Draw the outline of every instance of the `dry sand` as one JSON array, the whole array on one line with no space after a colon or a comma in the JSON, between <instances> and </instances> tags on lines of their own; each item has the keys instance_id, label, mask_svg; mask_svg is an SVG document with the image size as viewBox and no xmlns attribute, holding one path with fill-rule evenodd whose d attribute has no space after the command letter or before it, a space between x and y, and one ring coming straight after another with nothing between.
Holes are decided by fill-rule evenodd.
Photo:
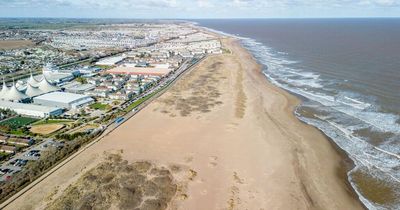
<instances>
[{"instance_id":1,"label":"dry sand","mask_svg":"<svg viewBox=\"0 0 400 210\"><path fill-rule=\"evenodd\" d=\"M30 131L33 133L44 135L47 135L55 132L65 127L65 125L63 124L45 124L43 125L35 125L30 128Z\"/></svg>"},{"instance_id":2,"label":"dry sand","mask_svg":"<svg viewBox=\"0 0 400 210\"><path fill-rule=\"evenodd\" d=\"M176 164L189 168L195 176L188 181L185 196L180 196L169 208L174 209L342 209L362 209L361 205L347 185L343 176L343 158L317 129L299 122L291 112L299 102L296 98L268 83L260 71L260 67L245 50L232 40L224 40L225 47L230 48L233 54L210 56L195 69L180 80L167 92L108 136L85 151L9 205L6 209L19 209L42 208L50 201L58 197L67 186L75 182L81 175L101 162L105 152L124 150L121 157L131 162L145 160L160 165Z\"/></svg>"}]
</instances>

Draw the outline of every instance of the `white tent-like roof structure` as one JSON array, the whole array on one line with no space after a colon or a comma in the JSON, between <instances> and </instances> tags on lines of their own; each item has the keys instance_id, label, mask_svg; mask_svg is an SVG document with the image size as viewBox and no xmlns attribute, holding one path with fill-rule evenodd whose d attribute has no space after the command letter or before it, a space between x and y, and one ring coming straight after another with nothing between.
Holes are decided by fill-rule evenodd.
<instances>
[{"instance_id":1,"label":"white tent-like roof structure","mask_svg":"<svg viewBox=\"0 0 400 210\"><path fill-rule=\"evenodd\" d=\"M9 89L5 95L5 99L7 100L14 101L21 101L25 99L30 98L28 96L23 93L19 91L15 85L14 81L13 84L11 88Z\"/></svg>"},{"instance_id":2,"label":"white tent-like roof structure","mask_svg":"<svg viewBox=\"0 0 400 210\"><path fill-rule=\"evenodd\" d=\"M42 94L45 93L38 88L39 87L35 87L30 83L28 83L27 86L25 93L27 96L32 97L34 97Z\"/></svg>"},{"instance_id":3,"label":"white tent-like roof structure","mask_svg":"<svg viewBox=\"0 0 400 210\"><path fill-rule=\"evenodd\" d=\"M9 89L6 85L4 78L3 79L3 84L2 88L0 92L0 99L2 100L7 99L5 98L7 94Z\"/></svg>"},{"instance_id":4,"label":"white tent-like roof structure","mask_svg":"<svg viewBox=\"0 0 400 210\"><path fill-rule=\"evenodd\" d=\"M60 90L57 86L53 85L48 81L44 75L43 74L43 79L39 82L38 87L42 92L46 93L55 91Z\"/></svg>"},{"instance_id":5,"label":"white tent-like roof structure","mask_svg":"<svg viewBox=\"0 0 400 210\"><path fill-rule=\"evenodd\" d=\"M32 73L31 72L30 77L27 81L27 83L33 86L33 87L37 87L39 85L39 81L38 81L34 78Z\"/></svg>"},{"instance_id":6,"label":"white tent-like roof structure","mask_svg":"<svg viewBox=\"0 0 400 210\"><path fill-rule=\"evenodd\" d=\"M13 80L13 85L9 88L6 84L3 77L3 85L1 90L0 91L0 100L5 100L17 102L18 101L22 101L26 99L36 97L43 94L61 90L60 89L60 88L55 85L54 85L48 81L44 73L46 73L45 69L44 67L43 74L43 79L39 81L34 78L32 73L31 71L30 76L26 82L26 86L20 84L16 85L14 81ZM24 88L24 90L20 90L17 86L19 86ZM20 81L18 81L22 83L24 82Z\"/></svg>"}]
</instances>

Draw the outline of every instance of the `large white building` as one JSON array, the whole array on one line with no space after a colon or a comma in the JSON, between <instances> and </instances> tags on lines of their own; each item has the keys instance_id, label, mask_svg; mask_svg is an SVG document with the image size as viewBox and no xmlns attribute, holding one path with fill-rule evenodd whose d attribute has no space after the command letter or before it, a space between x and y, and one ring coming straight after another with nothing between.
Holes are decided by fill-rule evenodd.
<instances>
[{"instance_id":1,"label":"large white building","mask_svg":"<svg viewBox=\"0 0 400 210\"><path fill-rule=\"evenodd\" d=\"M100 61L96 62L96 66L97 65L112 66L117 64L124 60L127 57L125 56L112 56L114 57L109 57L101 59Z\"/></svg>"},{"instance_id":2,"label":"large white building","mask_svg":"<svg viewBox=\"0 0 400 210\"><path fill-rule=\"evenodd\" d=\"M31 104L18 103L14 102L4 101L0 101L0 109L8 109L13 111L20 115L23 115L35 117L44 118L52 116L57 116L62 114L63 110L60 108L47 106Z\"/></svg>"},{"instance_id":3,"label":"large white building","mask_svg":"<svg viewBox=\"0 0 400 210\"><path fill-rule=\"evenodd\" d=\"M67 109L78 109L94 102L94 99L89 96L84 95L65 92L61 92L57 91L58 92L53 92L41 95L33 99L35 104L45 105L57 107Z\"/></svg>"}]
</instances>

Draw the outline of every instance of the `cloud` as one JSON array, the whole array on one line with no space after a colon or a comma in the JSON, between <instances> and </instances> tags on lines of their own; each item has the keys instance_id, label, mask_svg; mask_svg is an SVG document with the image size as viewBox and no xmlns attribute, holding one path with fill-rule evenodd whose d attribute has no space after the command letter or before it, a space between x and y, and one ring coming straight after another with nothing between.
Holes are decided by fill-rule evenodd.
<instances>
[{"instance_id":1,"label":"cloud","mask_svg":"<svg viewBox=\"0 0 400 210\"><path fill-rule=\"evenodd\" d=\"M317 17L324 17L328 16L333 17L340 16L344 17L355 16L385 16L398 17L400 13L400 0L0 0L0 16L26 15L30 12L33 16L41 15L77 17L140 17L161 18L165 17L169 18L216 17Z\"/></svg>"},{"instance_id":2,"label":"cloud","mask_svg":"<svg viewBox=\"0 0 400 210\"><path fill-rule=\"evenodd\" d=\"M197 5L201 8L211 8L215 7L215 4L208 0L197 0Z\"/></svg>"},{"instance_id":3,"label":"cloud","mask_svg":"<svg viewBox=\"0 0 400 210\"><path fill-rule=\"evenodd\" d=\"M363 0L365 1L360 1L360 5L380 6L381 7L399 7L400 5L400 0Z\"/></svg>"},{"instance_id":4,"label":"cloud","mask_svg":"<svg viewBox=\"0 0 400 210\"><path fill-rule=\"evenodd\" d=\"M228 5L238 7L251 7L255 9L265 7L288 7L305 6L309 7L322 6L340 6L344 7L353 5L357 5L381 7L400 7L400 0L196 0L196 5L202 8L214 7L218 6L222 8ZM0 0L0 5L7 7L30 7L53 6L64 6L87 7L119 7L140 8L144 7L165 8L172 8L181 6L184 7L193 6L193 0Z\"/></svg>"},{"instance_id":5,"label":"cloud","mask_svg":"<svg viewBox=\"0 0 400 210\"><path fill-rule=\"evenodd\" d=\"M58 6L66 6L71 5L71 1L67 0L0 0L0 6L7 7L17 7L15 8L22 7L24 8L29 7L39 7Z\"/></svg>"},{"instance_id":6,"label":"cloud","mask_svg":"<svg viewBox=\"0 0 400 210\"><path fill-rule=\"evenodd\" d=\"M231 5L239 7L245 6L249 6L253 3L259 3L253 0L232 0Z\"/></svg>"},{"instance_id":7,"label":"cloud","mask_svg":"<svg viewBox=\"0 0 400 210\"><path fill-rule=\"evenodd\" d=\"M170 8L178 6L177 0L0 0L0 5L6 7L30 7L34 8L43 7L64 7L87 8L92 7L99 8L159 8Z\"/></svg>"},{"instance_id":8,"label":"cloud","mask_svg":"<svg viewBox=\"0 0 400 210\"><path fill-rule=\"evenodd\" d=\"M266 7L327 7L331 6L340 7L359 6L362 5L366 6L385 7L400 7L400 0L229 0L229 4L238 8L243 7L261 8Z\"/></svg>"},{"instance_id":9,"label":"cloud","mask_svg":"<svg viewBox=\"0 0 400 210\"><path fill-rule=\"evenodd\" d=\"M126 9L131 8L172 8L177 6L177 4L178 4L176 0L117 0L119 1L111 0L67 0L77 7L82 7L84 8L91 7L95 6L103 9L112 8L124 8Z\"/></svg>"}]
</instances>

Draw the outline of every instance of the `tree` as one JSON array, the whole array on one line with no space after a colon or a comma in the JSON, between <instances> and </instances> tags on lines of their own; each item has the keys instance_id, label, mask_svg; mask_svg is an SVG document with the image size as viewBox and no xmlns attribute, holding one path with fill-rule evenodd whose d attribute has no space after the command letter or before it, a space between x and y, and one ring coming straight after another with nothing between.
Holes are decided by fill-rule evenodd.
<instances>
[{"instance_id":1,"label":"tree","mask_svg":"<svg viewBox=\"0 0 400 210\"><path fill-rule=\"evenodd\" d=\"M76 81L82 84L87 84L87 82L86 78L80 77L76 78Z\"/></svg>"},{"instance_id":2,"label":"tree","mask_svg":"<svg viewBox=\"0 0 400 210\"><path fill-rule=\"evenodd\" d=\"M8 133L12 130L11 129L9 125L0 125L0 131L5 132L3 133Z\"/></svg>"}]
</instances>

